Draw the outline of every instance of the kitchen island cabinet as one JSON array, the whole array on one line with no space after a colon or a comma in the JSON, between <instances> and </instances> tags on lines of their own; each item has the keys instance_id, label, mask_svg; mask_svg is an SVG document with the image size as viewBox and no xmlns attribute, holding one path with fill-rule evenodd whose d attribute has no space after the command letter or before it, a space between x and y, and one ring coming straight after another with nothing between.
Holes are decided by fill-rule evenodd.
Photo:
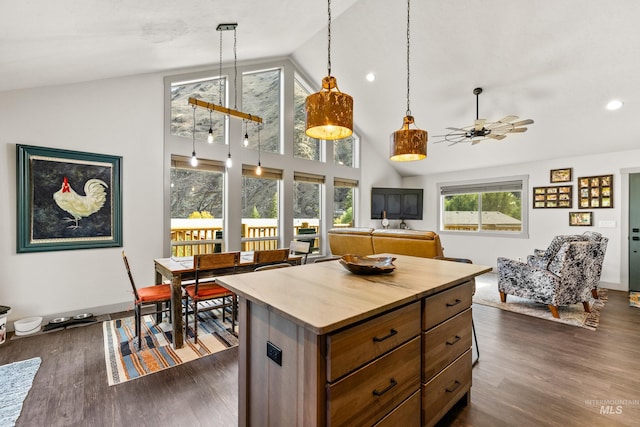
<instances>
[{"instance_id":1,"label":"kitchen island cabinet","mask_svg":"<svg viewBox=\"0 0 640 427\"><path fill-rule=\"evenodd\" d=\"M218 281L239 296L239 426L398 425L433 425L460 399L469 399L471 383L471 300L475 276L492 270L488 267L392 254L382 254L376 256L394 256L396 268L393 273L376 275L353 275L336 261L222 277Z\"/></svg>"}]
</instances>

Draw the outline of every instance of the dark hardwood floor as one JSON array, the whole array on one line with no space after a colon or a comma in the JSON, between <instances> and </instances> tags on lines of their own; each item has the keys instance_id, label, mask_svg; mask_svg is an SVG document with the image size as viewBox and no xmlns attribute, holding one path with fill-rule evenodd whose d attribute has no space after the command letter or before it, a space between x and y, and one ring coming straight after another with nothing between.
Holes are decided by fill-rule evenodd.
<instances>
[{"instance_id":1,"label":"dark hardwood floor","mask_svg":"<svg viewBox=\"0 0 640 427\"><path fill-rule=\"evenodd\" d=\"M474 319L480 345L480 361L473 369L473 383L470 406L453 408L440 426L635 426L640 418L640 375L637 370L640 365L640 308L628 307L627 293L610 291L609 300L601 314L600 326L594 331L559 324L480 305L474 305ZM0 364L41 356L42 363L16 426L231 426L237 424L237 349L232 349L126 383L111 387L107 384L101 324L8 341L0 346Z\"/></svg>"}]
</instances>

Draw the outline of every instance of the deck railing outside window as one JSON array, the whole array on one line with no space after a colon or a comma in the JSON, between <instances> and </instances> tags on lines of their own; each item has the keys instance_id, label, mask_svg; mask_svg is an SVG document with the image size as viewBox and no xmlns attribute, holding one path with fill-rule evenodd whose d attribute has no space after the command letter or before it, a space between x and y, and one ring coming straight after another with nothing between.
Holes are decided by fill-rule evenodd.
<instances>
[{"instance_id":1,"label":"deck railing outside window","mask_svg":"<svg viewBox=\"0 0 640 427\"><path fill-rule=\"evenodd\" d=\"M182 220L174 223L171 229L171 255L175 257L192 256L198 254L220 252L224 251L223 225L204 225L200 222L190 226L185 225L192 220ZM278 226L266 223L260 224L253 220L243 221L242 228L242 251L277 249L279 240ZM315 224L302 224L294 226L294 236L308 234L312 241L312 248L318 248L320 240L319 235L319 226Z\"/></svg>"}]
</instances>

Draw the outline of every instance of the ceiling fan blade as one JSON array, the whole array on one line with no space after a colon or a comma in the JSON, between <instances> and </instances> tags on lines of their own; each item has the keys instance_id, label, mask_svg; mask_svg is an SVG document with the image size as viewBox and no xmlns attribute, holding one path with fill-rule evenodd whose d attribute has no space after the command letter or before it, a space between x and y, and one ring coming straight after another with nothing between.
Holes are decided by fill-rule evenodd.
<instances>
[{"instance_id":1,"label":"ceiling fan blade","mask_svg":"<svg viewBox=\"0 0 640 427\"><path fill-rule=\"evenodd\" d=\"M527 125L535 123L534 122L534 121L530 119L526 119L521 121L520 121L512 123L512 124L514 127L518 127Z\"/></svg>"},{"instance_id":2,"label":"ceiling fan blade","mask_svg":"<svg viewBox=\"0 0 640 427\"><path fill-rule=\"evenodd\" d=\"M526 132L528 128L524 127L517 127L519 128L514 128L507 132L508 133L521 133Z\"/></svg>"},{"instance_id":3,"label":"ceiling fan blade","mask_svg":"<svg viewBox=\"0 0 640 427\"><path fill-rule=\"evenodd\" d=\"M497 122L495 123L511 123L516 121L520 118L518 116L510 115L501 119Z\"/></svg>"},{"instance_id":4,"label":"ceiling fan blade","mask_svg":"<svg viewBox=\"0 0 640 427\"><path fill-rule=\"evenodd\" d=\"M448 127L445 129L450 130L457 131L465 133L467 132L467 130L462 128Z\"/></svg>"},{"instance_id":5,"label":"ceiling fan blade","mask_svg":"<svg viewBox=\"0 0 640 427\"><path fill-rule=\"evenodd\" d=\"M430 137L433 138L441 138L454 137L458 136L463 137L467 134L465 133L448 133L450 134L438 135L434 135Z\"/></svg>"},{"instance_id":6,"label":"ceiling fan blade","mask_svg":"<svg viewBox=\"0 0 640 427\"><path fill-rule=\"evenodd\" d=\"M506 135L500 135L488 134L487 137L490 138L498 140L502 140L506 138Z\"/></svg>"},{"instance_id":7,"label":"ceiling fan blade","mask_svg":"<svg viewBox=\"0 0 640 427\"><path fill-rule=\"evenodd\" d=\"M513 126L509 124L505 124L505 125L499 127L495 127L490 129L490 135L503 135L512 131L513 130Z\"/></svg>"},{"instance_id":8,"label":"ceiling fan blade","mask_svg":"<svg viewBox=\"0 0 640 427\"><path fill-rule=\"evenodd\" d=\"M478 131L482 130L486 121L486 119L478 119L476 120L475 121L475 130Z\"/></svg>"}]
</instances>

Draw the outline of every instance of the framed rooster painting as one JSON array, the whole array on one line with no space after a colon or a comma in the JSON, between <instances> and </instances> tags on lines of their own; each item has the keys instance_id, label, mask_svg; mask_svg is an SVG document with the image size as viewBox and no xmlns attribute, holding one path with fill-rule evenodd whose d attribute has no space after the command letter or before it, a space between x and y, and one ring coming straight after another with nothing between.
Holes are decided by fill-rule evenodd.
<instances>
[{"instance_id":1,"label":"framed rooster painting","mask_svg":"<svg viewBox=\"0 0 640 427\"><path fill-rule=\"evenodd\" d=\"M122 247L122 228L121 157L115 156L16 144L17 168L17 253L31 252L112 247Z\"/></svg>"}]
</instances>

